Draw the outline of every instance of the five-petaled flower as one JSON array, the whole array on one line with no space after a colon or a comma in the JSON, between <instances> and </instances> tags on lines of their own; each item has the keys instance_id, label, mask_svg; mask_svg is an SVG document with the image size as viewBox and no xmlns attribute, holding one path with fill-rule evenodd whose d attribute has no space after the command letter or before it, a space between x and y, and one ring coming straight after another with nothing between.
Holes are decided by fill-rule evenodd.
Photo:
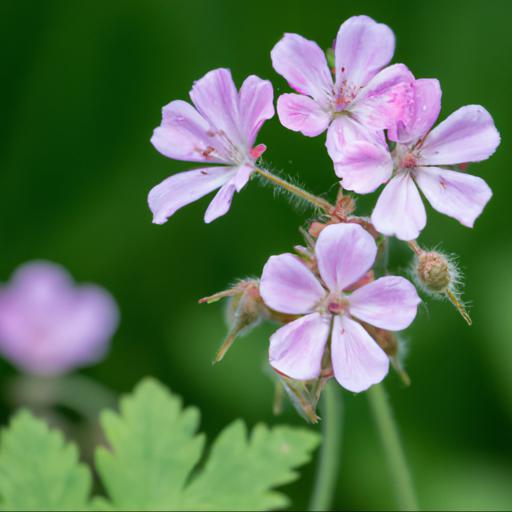
<instances>
[{"instance_id":1,"label":"five-petaled flower","mask_svg":"<svg viewBox=\"0 0 512 512\"><path fill-rule=\"evenodd\" d=\"M326 227L317 238L315 251L320 279L296 256L289 253L271 257L264 267L259 291L267 306L282 313L302 316L280 328L271 338L269 358L271 366L278 371L296 380L309 380L319 377L325 353L328 346L334 376L341 385L350 391L359 392L382 380L388 372L389 358L357 320L391 331L402 330L409 326L415 317L420 300L414 287L406 278L391 276L383 277L350 291L374 264L377 252L377 246L372 236L357 224L338 224Z\"/></svg>"},{"instance_id":2,"label":"five-petaled flower","mask_svg":"<svg viewBox=\"0 0 512 512\"><path fill-rule=\"evenodd\" d=\"M286 34L273 49L271 54L274 67L299 94L283 94L278 98L277 109L280 121L285 127L308 136L317 136L328 128L327 147L338 176L344 179L344 187L359 193L371 192L391 176L393 165L384 137L383 130L391 128L407 116L412 98L413 76L404 64L395 64L387 67L394 53L395 41L394 34L388 26L378 23L366 16L354 16L341 25L335 43L335 78L334 82L324 53L316 43L296 34ZM355 171L366 176L368 182L351 186L351 174Z\"/></svg>"},{"instance_id":3,"label":"five-petaled flower","mask_svg":"<svg viewBox=\"0 0 512 512\"><path fill-rule=\"evenodd\" d=\"M151 140L156 149L164 155L173 159L214 165L176 174L166 179L150 191L148 201L156 224L162 224L180 208L220 188L206 211L204 220L208 223L223 215L229 210L234 193L239 191L245 186L254 170L256 161L266 149L263 144L253 147L258 132L265 121L274 115L272 83L249 75L238 92L228 69L218 69L209 72L194 84L190 93L193 106L181 100L173 101L163 108L162 124L155 130Z\"/></svg>"},{"instance_id":4,"label":"five-petaled flower","mask_svg":"<svg viewBox=\"0 0 512 512\"><path fill-rule=\"evenodd\" d=\"M490 188L481 178L447 168L454 165L485 160L494 153L501 139L490 114L481 106L471 105L460 108L429 132L439 114L441 106L441 87L436 79L421 79L414 83L414 101L411 116L407 124L399 123L388 135L397 143L393 152L396 174L386 185L377 202L371 218L374 225L379 232L405 240L416 239L426 224L426 212L417 187L421 190L434 209L454 218L467 227L471 228L492 195Z\"/></svg>"},{"instance_id":5,"label":"five-petaled flower","mask_svg":"<svg viewBox=\"0 0 512 512\"><path fill-rule=\"evenodd\" d=\"M77 367L95 362L103 357L107 349L111 338L117 327L119 314L117 306L110 294L104 289L94 285L75 286L67 272L60 266L46 262L32 262L19 267L8 286L0 288L0 352L14 364L29 373L41 375L50 375L63 373Z\"/></svg>"}]
</instances>

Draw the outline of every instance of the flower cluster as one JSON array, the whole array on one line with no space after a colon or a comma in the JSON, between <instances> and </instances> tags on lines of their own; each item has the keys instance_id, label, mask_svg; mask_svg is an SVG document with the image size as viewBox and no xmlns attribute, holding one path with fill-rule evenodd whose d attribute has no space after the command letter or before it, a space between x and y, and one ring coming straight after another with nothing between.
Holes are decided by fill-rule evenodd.
<instances>
[{"instance_id":1,"label":"flower cluster","mask_svg":"<svg viewBox=\"0 0 512 512\"><path fill-rule=\"evenodd\" d=\"M501 141L490 114L478 104L462 107L433 128L441 110L441 88L437 79L417 79L404 63L391 64L396 40L391 29L365 16L355 16L342 23L329 55L315 43L297 34L285 34L270 52L273 66L295 92L282 94L277 100L277 113L282 126L312 138L326 132L326 148L340 186L335 204L310 194L264 169L259 158L267 146L255 142L262 124L274 115L272 84L253 75L246 79L238 92L227 69L212 70L195 83L189 95L193 104L175 100L163 109L163 120L151 139L156 149L169 158L202 163L201 168L173 175L151 190L148 201L156 224L163 224L176 210L219 188L206 212L204 221L209 222L228 212L233 196L256 174L310 203L317 211L306 236L307 246L268 259L259 282L252 280L204 300L211 301L226 296L237 297L238 312L225 348L229 347L236 336L263 317L283 324L270 339L269 363L286 382L317 383L333 376L344 388L357 393L382 380L387 373L390 359L396 364L397 342L393 332L405 329L414 320L420 300L413 285L403 277L388 276L384 261L389 236L405 241L415 253L418 280L426 289L449 298L469 320L457 296L455 268L448 258L434 251L424 251L416 241L426 224L426 212L420 190L434 209L471 228L493 194L483 179L466 173L467 164L488 159ZM355 216L355 195L373 193L384 184L370 218Z\"/></svg>"}]
</instances>

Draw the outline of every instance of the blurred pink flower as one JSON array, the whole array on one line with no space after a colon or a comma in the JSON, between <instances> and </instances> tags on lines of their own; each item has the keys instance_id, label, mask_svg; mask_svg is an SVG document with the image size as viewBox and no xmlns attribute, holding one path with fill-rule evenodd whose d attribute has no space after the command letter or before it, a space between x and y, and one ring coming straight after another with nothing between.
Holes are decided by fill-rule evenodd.
<instances>
[{"instance_id":1,"label":"blurred pink flower","mask_svg":"<svg viewBox=\"0 0 512 512\"><path fill-rule=\"evenodd\" d=\"M76 286L67 272L58 265L43 261L24 264L15 273L7 286L0 288L0 352L15 365L26 372L41 375L50 375L63 373L80 366L96 362L102 358L108 348L110 340L118 325L119 315L117 306L110 294L102 288L92 285Z\"/></svg>"},{"instance_id":2,"label":"blurred pink flower","mask_svg":"<svg viewBox=\"0 0 512 512\"><path fill-rule=\"evenodd\" d=\"M485 160L493 154L500 142L500 137L490 114L482 106L472 105L463 107L453 113L436 127L431 129L439 114L441 106L441 87L436 79L419 79L414 84L414 101L410 118L406 123L400 122L388 135L398 143L393 153L395 164L396 174L385 187L378 200L372 215L372 221L377 230L386 235L394 235L403 240L416 239L426 224L426 212L417 187L421 190L434 209L454 218L467 227L472 227L492 195L490 188L481 178L448 168L459 164L463 164Z\"/></svg>"},{"instance_id":3,"label":"blurred pink flower","mask_svg":"<svg viewBox=\"0 0 512 512\"><path fill-rule=\"evenodd\" d=\"M179 100L171 102L163 108L163 117L161 125L155 129L151 142L160 153L172 159L211 164L220 164L180 173L168 178L151 190L148 198L149 206L154 216L153 223L162 224L179 209L213 191L220 188L206 211L204 220L208 223L223 215L229 210L234 193L240 191L247 183L254 169L256 161L267 148L262 144L253 147L257 134L264 122L274 115L272 83L250 75L243 83L238 93L228 69L216 69L208 73L193 85L190 95L193 105Z\"/></svg>"},{"instance_id":4,"label":"blurred pink flower","mask_svg":"<svg viewBox=\"0 0 512 512\"><path fill-rule=\"evenodd\" d=\"M326 227L318 237L315 250L321 282L299 258L289 253L271 257L264 268L260 286L261 295L267 306L279 312L295 315L304 315L280 328L270 339L270 364L278 371L294 379L305 380L317 378L321 373L323 355L331 335L331 360L335 378L345 388L354 392L359 392L382 380L388 372L389 358L356 319L389 331L401 330L409 326L415 317L420 300L414 286L402 277L386 276L364 285L349 294L348 290L374 265L377 249L374 238L358 224L337 224Z\"/></svg>"},{"instance_id":5,"label":"blurred pink flower","mask_svg":"<svg viewBox=\"0 0 512 512\"><path fill-rule=\"evenodd\" d=\"M397 64L387 67L393 55L395 44L394 34L388 26L378 23L366 16L354 16L341 25L335 43L335 82L332 77L324 52L316 43L296 34L287 34L276 44L271 54L274 69L286 79L291 87L301 94L283 94L278 98L277 108L280 121L285 127L308 136L317 136L328 128L327 141L328 152L334 162L337 175L342 178L344 187L359 193L371 192L390 177L392 172L392 162L383 135L383 130L390 128L407 116L412 94L411 87L414 77L405 65ZM351 176L353 172L367 175L367 182L352 182Z\"/></svg>"}]
</instances>

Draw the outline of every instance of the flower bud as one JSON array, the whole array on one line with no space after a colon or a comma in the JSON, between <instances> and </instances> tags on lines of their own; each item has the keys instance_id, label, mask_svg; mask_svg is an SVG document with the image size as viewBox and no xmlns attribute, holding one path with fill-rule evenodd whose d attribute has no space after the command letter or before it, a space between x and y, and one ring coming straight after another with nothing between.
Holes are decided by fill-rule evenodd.
<instances>
[{"instance_id":1,"label":"flower bud","mask_svg":"<svg viewBox=\"0 0 512 512\"><path fill-rule=\"evenodd\" d=\"M417 258L417 265L416 269L418 277L423 285L429 290L438 293L443 292L449 287L453 280L454 276L451 275L450 268L450 264L447 258L438 252L433 251L429 252L421 252Z\"/></svg>"},{"instance_id":2,"label":"flower bud","mask_svg":"<svg viewBox=\"0 0 512 512\"><path fill-rule=\"evenodd\" d=\"M463 303L460 298L460 273L456 265L453 260L442 254L436 251L425 251L415 244L415 248L413 249L416 253L415 272L419 282L429 292L435 295L445 296L457 309L468 325L472 325L472 321Z\"/></svg>"},{"instance_id":3,"label":"flower bud","mask_svg":"<svg viewBox=\"0 0 512 512\"><path fill-rule=\"evenodd\" d=\"M259 283L257 280L249 279L238 282L233 288L218 293L211 296L200 299L199 303L210 303L215 302L223 298L229 298L226 310L226 319L230 328L227 336L217 353L214 359L214 363L220 362L237 337L245 334L259 323L262 318L268 317L267 309L263 302L259 293Z\"/></svg>"}]
</instances>

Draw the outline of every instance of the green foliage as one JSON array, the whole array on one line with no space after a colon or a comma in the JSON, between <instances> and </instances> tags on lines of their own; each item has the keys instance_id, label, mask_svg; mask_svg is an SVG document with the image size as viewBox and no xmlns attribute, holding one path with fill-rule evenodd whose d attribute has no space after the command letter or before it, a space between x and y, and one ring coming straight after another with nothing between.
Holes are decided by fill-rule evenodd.
<instances>
[{"instance_id":1,"label":"green foliage","mask_svg":"<svg viewBox=\"0 0 512 512\"><path fill-rule=\"evenodd\" d=\"M82 510L86 509L91 486L91 477L89 469L78 461L78 449L72 444L65 442L60 432L50 430L44 422L36 419L28 411L22 411L15 416L11 422L9 429L3 432L1 438L0 463L0 492L2 509L9 510Z\"/></svg>"},{"instance_id":2,"label":"green foliage","mask_svg":"<svg viewBox=\"0 0 512 512\"><path fill-rule=\"evenodd\" d=\"M203 470L191 483L185 491L183 498L183 508L189 510L267 510L281 508L288 504L288 500L283 494L270 491L273 487L294 481L298 475L292 469L307 462L318 441L317 435L306 430L287 427L277 427L270 429L261 424L255 427L248 441L246 428L242 421L236 421L226 428L219 436L213 446L208 460Z\"/></svg>"},{"instance_id":3,"label":"green foliage","mask_svg":"<svg viewBox=\"0 0 512 512\"><path fill-rule=\"evenodd\" d=\"M101 423L112 451L100 447L97 452L96 465L115 508L157 509L176 508L187 477L200 459L204 444L204 437L196 434L199 422L199 411L194 408L182 409L180 399L170 394L163 386L152 380L146 380L138 386L133 395L122 400L120 406L120 415L108 410L102 415Z\"/></svg>"},{"instance_id":4,"label":"green foliage","mask_svg":"<svg viewBox=\"0 0 512 512\"><path fill-rule=\"evenodd\" d=\"M197 433L200 412L192 407L183 409L181 400L156 381L146 378L132 395L121 400L119 413L105 411L101 417L101 423L109 448L99 447L96 454L96 467L108 497L94 497L92 504L96 510L265 510L285 507L288 502L286 496L272 489L290 482L298 477L295 468L309 461L311 453L318 443L318 435L307 430L281 426L270 429L262 425L256 426L249 437L244 422L236 421L225 429L213 444L206 462L200 463L204 447L204 436ZM82 510L87 508L91 482L89 470L79 462L76 446L65 442L60 432L50 431L45 423L26 412L20 412L2 435L0 450L0 495L2 507L11 510Z\"/></svg>"}]
</instances>

